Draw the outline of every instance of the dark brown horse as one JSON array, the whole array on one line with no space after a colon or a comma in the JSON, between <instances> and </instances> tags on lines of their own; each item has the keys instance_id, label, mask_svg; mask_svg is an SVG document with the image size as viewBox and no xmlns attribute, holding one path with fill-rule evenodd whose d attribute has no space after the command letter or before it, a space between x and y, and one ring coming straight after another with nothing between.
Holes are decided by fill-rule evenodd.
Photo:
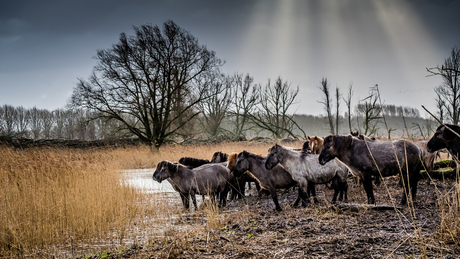
<instances>
[{"instance_id":1,"label":"dark brown horse","mask_svg":"<svg viewBox=\"0 0 460 259\"><path fill-rule=\"evenodd\" d=\"M436 129L436 131L427 144L427 151L431 153L446 148L453 157L454 155L458 162L458 160L460 153L460 138L453 132L460 133L460 127L455 125L449 124L441 125ZM451 130L447 129L450 128ZM454 132L450 131L453 130Z\"/></svg>"},{"instance_id":2,"label":"dark brown horse","mask_svg":"<svg viewBox=\"0 0 460 259\"><path fill-rule=\"evenodd\" d=\"M195 168L203 165L206 164L210 163L210 161L206 159L202 159L190 157L183 157L179 159L179 163L186 166L190 168Z\"/></svg>"},{"instance_id":3,"label":"dark brown horse","mask_svg":"<svg viewBox=\"0 0 460 259\"><path fill-rule=\"evenodd\" d=\"M421 150L411 142L404 140L400 140L389 142L369 141L358 139L350 135L346 136L335 136L331 135L324 138L323 148L319 157L320 164L324 165L335 158L337 158L349 167L355 175L359 176L363 181L369 204L375 204L372 182L372 176L378 177L382 177L400 174L403 181L403 186L407 187L403 192L400 204L406 204L407 200L406 195L406 190L410 190L412 195L413 200L415 200L418 180L421 163L420 159L421 155Z\"/></svg>"},{"instance_id":4,"label":"dark brown horse","mask_svg":"<svg viewBox=\"0 0 460 259\"><path fill-rule=\"evenodd\" d=\"M270 170L265 169L265 158L261 156L251 153L244 151L238 154L238 159L233 171L235 176L241 175L247 171L248 171L259 181L261 188L269 191L271 195L277 211L281 211L282 209L279 204L276 191L278 189L287 189L294 186L298 183L293 180L289 172L288 172L281 166L276 166ZM302 188L299 188L299 197L304 197L305 195L301 193ZM295 206L299 203L299 198L295 201Z\"/></svg>"},{"instance_id":5,"label":"dark brown horse","mask_svg":"<svg viewBox=\"0 0 460 259\"><path fill-rule=\"evenodd\" d=\"M215 194L218 193L220 198L220 206L225 206L228 189L228 180L232 177L228 168L221 164L208 164L192 169L188 168L176 163L172 163L168 161L159 162L153 175L153 179L160 183L164 180L168 180L176 191L180 193L181 199L185 209L189 209L189 196L191 196L195 210L198 210L195 194L204 195L209 195L212 202L215 202Z\"/></svg>"}]
</instances>

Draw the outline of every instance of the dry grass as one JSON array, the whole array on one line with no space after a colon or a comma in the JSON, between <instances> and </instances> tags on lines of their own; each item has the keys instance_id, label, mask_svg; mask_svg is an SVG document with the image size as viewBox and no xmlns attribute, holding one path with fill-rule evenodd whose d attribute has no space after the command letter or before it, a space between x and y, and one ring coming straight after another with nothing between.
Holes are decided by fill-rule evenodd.
<instances>
[{"instance_id":1,"label":"dry grass","mask_svg":"<svg viewBox=\"0 0 460 259\"><path fill-rule=\"evenodd\" d=\"M215 151L231 152L246 150L265 154L270 144L246 144L230 143L208 146L170 146L161 148L158 152L154 152L148 147L144 146L125 148L113 148L80 150L70 149L36 148L21 150L4 147L0 147L0 185L1 183L0 195L0 255L33 255L37 256L54 247L69 247L73 249L81 244L110 243L116 242L121 243L136 229L140 231L147 225L153 222L168 222L171 218L181 216L181 206L172 206L167 198L163 199L125 184L121 170L139 168L154 168L160 160L178 161L181 156L189 156L210 159ZM219 228L222 224L217 209L211 206L202 211L207 215L210 228Z\"/></svg>"},{"instance_id":2,"label":"dry grass","mask_svg":"<svg viewBox=\"0 0 460 259\"><path fill-rule=\"evenodd\" d=\"M259 143L241 142L196 146L165 146L155 153L147 146L80 150L43 148L37 149L16 150L12 148L0 147L0 185L0 252L1 256L31 255L35 257L63 257L58 251L78 250L85 246L91 250L72 252L72 256L100 252L107 248L97 245L104 244L114 248L131 243L148 243L152 240L164 240L160 243L156 241L160 257L173 257L185 251L198 251L203 247L209 248L221 242L228 242L221 238L233 239L235 231L227 228L231 226L244 226L245 232L239 233L242 244L258 237L259 233L254 225L260 223L255 211L243 203L239 203L236 210L223 213L213 205L204 206L199 212L183 213L181 204L159 193L150 193L127 185L121 171L125 169L154 168L158 162L164 160L177 161L184 156L209 159L216 150L228 153L245 150L255 153L266 154L268 148L274 143ZM458 182L453 189L438 191L440 225L439 230L439 238L447 243L455 242L459 247L460 233L460 188ZM335 218L328 209L321 211L315 206L306 210L290 210L290 213L299 214L297 219L315 217ZM360 186L354 195L350 195L351 202L365 203L365 193ZM290 237L270 231L272 235L280 236L282 242L289 242ZM291 215L279 214L282 219L291 220ZM418 215L412 208L408 216ZM302 143L289 144L294 147L301 147ZM272 201L268 200L266 203L271 211ZM423 257L423 248L428 245L419 245ZM401 187L395 185L398 195ZM422 233L414 233L416 237L421 237ZM412 231L423 230L416 227Z\"/></svg>"}]
</instances>

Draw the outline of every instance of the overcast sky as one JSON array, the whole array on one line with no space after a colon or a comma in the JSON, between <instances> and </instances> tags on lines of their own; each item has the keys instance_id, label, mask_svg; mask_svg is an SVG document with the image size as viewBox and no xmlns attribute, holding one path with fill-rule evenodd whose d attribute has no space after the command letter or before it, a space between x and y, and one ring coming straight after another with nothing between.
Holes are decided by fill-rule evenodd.
<instances>
[{"instance_id":1,"label":"overcast sky","mask_svg":"<svg viewBox=\"0 0 460 259\"><path fill-rule=\"evenodd\" d=\"M352 81L354 90L353 105L368 95L369 87L378 84L384 103L417 107L422 113L421 104L434 111L434 87L441 83L441 78L427 76L426 67L440 66L449 55L453 46L460 46L460 1L456 0L314 0L263 0L201 1L179 0L157 1L137 0L133 1L109 0L67 0L45 1L0 0L0 105L7 104L18 106L44 108L51 110L65 107L78 78L88 78L96 62L93 58L97 50L109 48L118 41L120 33L133 34L133 27L149 23L161 26L166 20L171 20L197 37L200 43L215 51L218 57L226 61L222 71L230 75L236 72L252 75L256 82L264 84L270 79L275 79L279 76L300 89L295 109L297 113L310 114L324 114L323 107L318 102L322 97L319 87L322 78L326 77L331 84L331 88L339 87L344 94Z\"/></svg>"}]
</instances>

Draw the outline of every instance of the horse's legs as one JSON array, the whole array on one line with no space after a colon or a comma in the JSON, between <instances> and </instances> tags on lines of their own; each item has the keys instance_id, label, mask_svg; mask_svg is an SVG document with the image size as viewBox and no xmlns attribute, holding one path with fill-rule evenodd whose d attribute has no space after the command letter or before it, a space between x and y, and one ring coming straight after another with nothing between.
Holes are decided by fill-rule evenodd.
<instances>
[{"instance_id":1,"label":"horse's legs","mask_svg":"<svg viewBox=\"0 0 460 259\"><path fill-rule=\"evenodd\" d=\"M417 187L419 179L419 170L417 170L413 173L412 174L412 178L410 180L411 184L411 188L412 200L415 201L416 197Z\"/></svg>"},{"instance_id":2,"label":"horse's legs","mask_svg":"<svg viewBox=\"0 0 460 259\"><path fill-rule=\"evenodd\" d=\"M307 191L313 198L314 202L315 203L319 203L318 198L317 200L316 193L315 184L311 182L308 182Z\"/></svg>"},{"instance_id":3,"label":"horse's legs","mask_svg":"<svg viewBox=\"0 0 460 259\"><path fill-rule=\"evenodd\" d=\"M270 186L270 190L271 196L276 207L276 211L282 211L282 209L280 205L279 204L277 196L276 189L273 185L271 188Z\"/></svg>"},{"instance_id":4,"label":"horse's legs","mask_svg":"<svg viewBox=\"0 0 460 259\"><path fill-rule=\"evenodd\" d=\"M308 183L305 179L305 181L301 181L297 184L299 184L299 195L302 200L302 206L306 208L309 202L309 198L310 198L308 190Z\"/></svg>"},{"instance_id":5,"label":"horse's legs","mask_svg":"<svg viewBox=\"0 0 460 259\"><path fill-rule=\"evenodd\" d=\"M342 187L341 190L341 197L344 196L343 202L346 203L348 203L347 190L348 192L348 184L346 180L344 180L346 181L341 184Z\"/></svg>"},{"instance_id":6,"label":"horse's legs","mask_svg":"<svg viewBox=\"0 0 460 259\"><path fill-rule=\"evenodd\" d=\"M226 206L228 191L229 193L229 184L227 183L224 188L220 193L220 199L219 204L222 208L222 206L224 207Z\"/></svg>"},{"instance_id":7,"label":"horse's legs","mask_svg":"<svg viewBox=\"0 0 460 259\"><path fill-rule=\"evenodd\" d=\"M189 194L187 193L180 193L180 198L181 196L182 203L186 211L187 210L189 209Z\"/></svg>"},{"instance_id":8,"label":"horse's legs","mask_svg":"<svg viewBox=\"0 0 460 259\"><path fill-rule=\"evenodd\" d=\"M364 177L363 182L364 188L366 192L368 200L368 204L375 204L375 200L373 192L372 178L371 179L370 175Z\"/></svg>"},{"instance_id":9,"label":"horse's legs","mask_svg":"<svg viewBox=\"0 0 460 259\"><path fill-rule=\"evenodd\" d=\"M331 202L332 204L336 204L337 202L337 197L341 189L341 187L339 183L338 184L338 179L335 177L332 181L332 185L334 189L334 193L333 198Z\"/></svg>"},{"instance_id":10,"label":"horse's legs","mask_svg":"<svg viewBox=\"0 0 460 259\"><path fill-rule=\"evenodd\" d=\"M197 203L196 199L196 195L195 191L192 190L190 193L190 195L192 199L193 204L195 208L195 211L198 211Z\"/></svg>"}]
</instances>

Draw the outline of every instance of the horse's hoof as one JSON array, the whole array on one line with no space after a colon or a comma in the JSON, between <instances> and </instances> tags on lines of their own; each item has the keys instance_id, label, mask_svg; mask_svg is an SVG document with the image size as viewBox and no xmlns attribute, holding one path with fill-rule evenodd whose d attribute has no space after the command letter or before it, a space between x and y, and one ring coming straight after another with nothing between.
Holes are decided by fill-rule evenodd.
<instances>
[{"instance_id":1,"label":"horse's hoof","mask_svg":"<svg viewBox=\"0 0 460 259\"><path fill-rule=\"evenodd\" d=\"M281 212L282 210L282 208L277 208L275 209L277 212Z\"/></svg>"}]
</instances>

